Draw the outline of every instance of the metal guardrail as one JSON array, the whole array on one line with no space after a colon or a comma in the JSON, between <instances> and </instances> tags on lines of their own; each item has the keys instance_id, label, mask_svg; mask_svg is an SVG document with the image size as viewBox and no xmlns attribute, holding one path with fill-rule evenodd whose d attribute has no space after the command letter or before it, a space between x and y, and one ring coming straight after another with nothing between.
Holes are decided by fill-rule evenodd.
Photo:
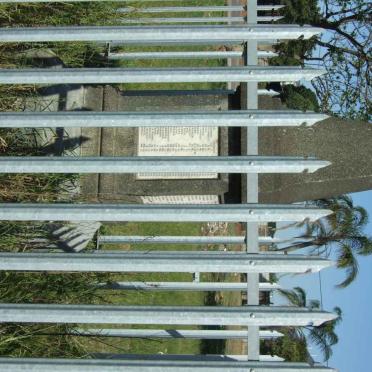
<instances>
[{"instance_id":1,"label":"metal guardrail","mask_svg":"<svg viewBox=\"0 0 372 372\"><path fill-rule=\"evenodd\" d=\"M199 12L242 12L246 10L246 6L235 5L213 6L201 6L181 6L173 7L175 6L151 7L136 7L134 6L122 8L118 8L116 12L120 13L176 13L180 12L184 13ZM284 8L284 5L257 5L257 11L275 11Z\"/></svg>"},{"instance_id":2,"label":"metal guardrail","mask_svg":"<svg viewBox=\"0 0 372 372\"><path fill-rule=\"evenodd\" d=\"M146 69L136 68L71 68L58 70L38 68L32 69L0 69L0 84L36 84L40 85L47 84L105 84L128 83L184 83L188 82L192 83L213 82L264 82L281 81L294 82L301 79L310 80L324 74L324 70L311 68L291 67L257 66L252 65L244 67L186 68L150 68Z\"/></svg>"},{"instance_id":3,"label":"metal guardrail","mask_svg":"<svg viewBox=\"0 0 372 372\"><path fill-rule=\"evenodd\" d=\"M311 366L305 363L265 362L248 362L226 361L222 359L218 361L198 361L196 356L196 361L185 361L181 360L177 361L147 360L140 359L134 360L90 359L47 359L25 358L0 358L0 367L4 370L15 372L31 371L40 372L60 371L77 372L85 371L94 372L174 372L188 372L193 371L214 372L219 371L224 372L228 371L235 372L247 371L252 372L284 372L288 372L294 370L297 372L337 372L335 369L324 367L318 364Z\"/></svg>"},{"instance_id":4,"label":"metal guardrail","mask_svg":"<svg viewBox=\"0 0 372 372\"><path fill-rule=\"evenodd\" d=\"M26 304L10 304L0 303L0 323L41 323L76 324L126 324L181 325L215 325L222 326L233 325L256 326L307 326L311 323L316 326L332 320L337 316L332 313L305 308L293 307L240 306L239 307L207 306L131 306L92 305Z\"/></svg>"},{"instance_id":5,"label":"metal guardrail","mask_svg":"<svg viewBox=\"0 0 372 372\"><path fill-rule=\"evenodd\" d=\"M246 240L246 236L121 236L99 235L97 238L99 244L170 244L245 244ZM269 244L285 242L286 241L276 238L269 237L263 236L265 237L259 237L259 244Z\"/></svg>"},{"instance_id":6,"label":"metal guardrail","mask_svg":"<svg viewBox=\"0 0 372 372\"><path fill-rule=\"evenodd\" d=\"M263 204L230 204L208 205L159 205L149 204L145 205L129 204L53 204L41 203L37 204L27 203L18 204L12 203L1 203L0 208L0 220L20 221L113 221L158 222L221 222L238 222L242 221L253 222L291 221L316 220L333 213L329 210L299 205Z\"/></svg>"},{"instance_id":7,"label":"metal guardrail","mask_svg":"<svg viewBox=\"0 0 372 372\"><path fill-rule=\"evenodd\" d=\"M94 286L99 289L116 290L128 290L151 291L224 291L246 291L247 285L243 282L167 282L112 282L108 283L98 283ZM262 292L270 292L281 287L275 283L259 283L259 290Z\"/></svg>"},{"instance_id":8,"label":"metal guardrail","mask_svg":"<svg viewBox=\"0 0 372 372\"><path fill-rule=\"evenodd\" d=\"M119 253L0 253L0 270L23 271L47 271L70 272L143 272L182 272L187 273L191 272L220 273L253 273L258 274L264 272L289 273L288 272L296 273L317 272L325 268L333 266L333 262L329 260L310 256L291 255L288 259L286 255L233 252L209 252L181 251L170 252L146 251L116 251ZM259 284L256 291L259 292Z\"/></svg>"},{"instance_id":9,"label":"metal guardrail","mask_svg":"<svg viewBox=\"0 0 372 372\"><path fill-rule=\"evenodd\" d=\"M58 42L81 41L122 45L223 45L244 43L244 51L204 52L177 52L111 54L108 58L238 58L244 55L244 67L206 68L124 69L120 68L46 70L42 69L0 69L0 84L93 84L167 82L240 82L245 89L241 112L161 113L0 113L0 127L19 128L72 127L218 126L246 128L246 154L238 158L227 157L183 159L175 158L4 158L0 159L0 172L64 172L68 166L70 172L152 172L203 171L247 173L246 204L204 205L42 204L0 204L0 220L21 221L208 221L245 222L247 226L245 237L152 237L152 243L183 243L200 244L205 241L229 244L236 240L246 245L246 252L161 252L100 252L80 254L64 253L0 253L0 270L80 272L96 271L137 272L238 272L247 274L247 283L167 283L161 282L139 283L117 283L114 289L175 290L247 290L247 307L181 307L18 304L0 304L0 322L38 323L127 324L244 325L248 331L159 330L102 330L107 336L126 337L243 338L248 341L248 362L230 361L228 356L210 358L206 357L150 356L146 357L118 355L115 360L100 359L84 360L0 358L0 368L13 371L30 370L41 372L53 370L66 371L99 371L154 372L225 371L286 372L290 370L320 372L333 370L317 365L262 361L259 350L260 340L267 331L259 327L319 325L334 319L335 315L314 309L258 306L260 290L268 290L264 283L259 283L259 274L263 272L301 272L318 271L333 264L322 258L259 252L258 222L315 220L329 215L331 211L298 205L258 205L258 172L292 172L313 171L329 163L310 159L258 158L258 127L311 125L327 117L318 114L281 111L269 112L258 110L258 94L276 94L271 91L258 89L258 82L291 81L313 78L322 74L322 70L285 67L258 66L258 58L274 57L275 53L257 51L258 45L299 38L309 38L320 33L321 29L304 26L256 24L261 20L274 21L279 17L272 15L258 15L258 11L276 11L283 6L257 5L257 1L249 1L246 6L165 7L135 8L134 12L145 13L204 11L246 11L246 17L177 18L177 22L244 21L245 25L65 27L0 28L1 42ZM48 0L0 0L0 3L43 2ZM145 22L173 22L175 18L158 19L150 18ZM133 243L145 237L125 237ZM108 286L95 283L103 289ZM128 7L123 12L132 12Z\"/></svg>"},{"instance_id":10,"label":"metal guardrail","mask_svg":"<svg viewBox=\"0 0 372 372\"><path fill-rule=\"evenodd\" d=\"M77 328L71 331L74 334L84 336L114 337L137 338L150 338L154 339L158 338L162 339L167 338L196 339L226 339L224 340L231 339L246 340L247 333L246 331L222 330L194 330L172 329L165 330L163 329L132 329L110 328ZM273 339L285 336L278 331L266 330L260 330L260 339Z\"/></svg>"},{"instance_id":11,"label":"metal guardrail","mask_svg":"<svg viewBox=\"0 0 372 372\"><path fill-rule=\"evenodd\" d=\"M233 17L229 17L225 16L226 17L167 17L161 18L157 17L137 18L123 18L119 21L124 24L160 24L195 23L206 23L204 24L213 23L226 23L235 24L244 23L245 19L246 18L237 16ZM258 22L276 22L284 18L280 16L258 16Z\"/></svg>"},{"instance_id":12,"label":"metal guardrail","mask_svg":"<svg viewBox=\"0 0 372 372\"><path fill-rule=\"evenodd\" d=\"M241 58L243 55L243 51L235 50L230 51L226 50L227 51L186 51L176 52L172 51L162 52L118 52L114 53L110 52L107 56L107 60L136 60L143 59L147 60L158 59L216 59ZM277 53L269 51L258 51L258 58L271 58L279 56Z\"/></svg>"},{"instance_id":13,"label":"metal guardrail","mask_svg":"<svg viewBox=\"0 0 372 372\"><path fill-rule=\"evenodd\" d=\"M225 41L243 42L247 40L263 40L275 38L276 39L296 39L301 37L307 39L321 33L324 29L307 26L302 27L294 25L265 25L249 24L247 25L206 25L192 26L187 25L179 26L106 26L98 27L94 26L64 27L11 28L0 28L0 39L2 43L11 42L54 42L83 41L102 42L117 41L124 42L128 44L143 45L149 43L159 43L160 45L165 42L189 42L196 41L199 43L205 42L209 43L214 42L218 44Z\"/></svg>"},{"instance_id":14,"label":"metal guardrail","mask_svg":"<svg viewBox=\"0 0 372 372\"><path fill-rule=\"evenodd\" d=\"M245 110L237 111L221 111L215 112L211 111L189 112L89 112L85 111L53 112L0 112L0 128L55 128L62 127L66 128L77 127L153 127L186 126L197 127L201 126L206 127L242 127L255 126L259 127L296 126L304 125L310 126L327 118L327 115L310 112L291 111ZM279 94L275 92L271 94Z\"/></svg>"},{"instance_id":15,"label":"metal guardrail","mask_svg":"<svg viewBox=\"0 0 372 372\"><path fill-rule=\"evenodd\" d=\"M312 173L331 164L329 162L308 158L274 157L242 156L220 156L214 157L210 156L198 157L141 156L131 157L90 157L56 156L50 157L36 156L32 157L0 157L0 173L122 173L138 173L142 172L179 173L185 172L196 173L202 172L229 173L298 173L305 172Z\"/></svg>"}]
</instances>

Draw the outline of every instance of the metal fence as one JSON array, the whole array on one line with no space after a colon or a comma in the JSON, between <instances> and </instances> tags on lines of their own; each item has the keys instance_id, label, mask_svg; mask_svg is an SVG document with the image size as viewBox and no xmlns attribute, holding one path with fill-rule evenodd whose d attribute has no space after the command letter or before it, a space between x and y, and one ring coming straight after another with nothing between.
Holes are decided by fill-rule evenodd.
<instances>
[{"instance_id":1,"label":"metal fence","mask_svg":"<svg viewBox=\"0 0 372 372\"><path fill-rule=\"evenodd\" d=\"M173 237L169 236L147 237L99 237L99 243L140 243L239 244L245 245L245 252L191 252L181 251L65 253L0 253L0 270L26 271L175 272L230 272L247 274L247 283L167 282L120 282L111 284L111 289L196 291L229 290L247 291L247 306L235 307L126 306L11 304L0 304L0 322L41 323L199 325L238 325L246 327L245 331L188 330L76 329L76 333L119 337L224 339L235 338L248 340L247 362L228 357L134 356L122 355L79 360L0 358L1 369L15 371L124 371L128 372L213 371L289 372L294 370L318 372L332 370L323 366L263 360L260 354L260 338L282 336L259 327L319 325L335 318L331 313L305 308L259 306L259 292L278 288L267 283L260 283L260 273L304 273L329 267L332 263L322 258L260 252L260 242L275 243L275 239L259 237L258 227L261 222L315 220L328 215L331 211L297 205L258 205L258 173L288 173L313 172L329 163L311 158L259 157L258 140L258 127L311 125L325 118L323 114L258 110L258 82L295 81L317 77L324 71L307 68L260 66L257 59L274 57L276 53L258 51L258 45L274 39L287 40L312 37L322 31L311 27L277 24L256 24L261 21L277 21L278 15L262 16L258 12L279 10L283 5L258 5L256 1L248 1L247 6L159 7L141 9L123 8L119 12L155 13L200 11L247 12L244 16L204 19L200 22L235 22L229 25L191 25L144 26L8 28L0 30L0 42L60 42L83 41L140 45L173 45L183 43L202 45L242 44L243 48L237 51L216 51L108 53L108 59L244 58L244 66L209 68L167 68L159 69L121 68L36 69L0 69L0 84L92 84L170 82L236 82L241 84L243 93L242 110L238 112L117 112L113 113L83 112L9 112L0 114L0 126L4 128L111 127L178 126L196 126L243 127L246 132L246 147L242 156L182 158L172 157L97 158L61 157L0 157L0 173L64 173L68 171L74 173L194 172L239 173L246 174L247 193L242 204L202 205L50 204L0 204L0 220L23 221L215 221L245 222L246 237ZM198 22L197 18L161 19L149 18L153 23ZM44 2L48 0L21 0L29 3ZM107 288L106 283L96 283L96 287ZM246 25L236 25L235 21L244 21Z\"/></svg>"}]
</instances>

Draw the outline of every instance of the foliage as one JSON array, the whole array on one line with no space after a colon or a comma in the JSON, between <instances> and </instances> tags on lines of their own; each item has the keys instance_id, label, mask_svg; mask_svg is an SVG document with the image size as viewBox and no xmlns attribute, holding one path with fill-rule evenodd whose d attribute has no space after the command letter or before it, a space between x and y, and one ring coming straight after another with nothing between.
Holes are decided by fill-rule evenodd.
<instances>
[{"instance_id":1,"label":"foliage","mask_svg":"<svg viewBox=\"0 0 372 372\"><path fill-rule=\"evenodd\" d=\"M5 173L0 175L0 201L12 202L27 201L33 202L58 200L61 196L61 193L69 191L67 189L73 185L78 176L71 174L13 174ZM26 130L22 128L18 129L0 129L0 156L29 156L46 155L50 150L50 145L41 143L43 139L38 130L34 129Z\"/></svg>"},{"instance_id":2,"label":"foliage","mask_svg":"<svg viewBox=\"0 0 372 372\"><path fill-rule=\"evenodd\" d=\"M321 220L310 226L310 233L318 236L318 246L323 242L322 246L326 249L335 245L338 247L337 256L337 267L341 268L346 270L346 278L338 287L346 287L356 278L358 271L358 264L356 255L364 256L372 254L372 238L365 235L363 231L368 222L368 212L362 207L354 205L351 197L346 195L335 198L318 200L316 203L319 207L331 209L334 213L325 220Z\"/></svg>"},{"instance_id":3,"label":"foliage","mask_svg":"<svg viewBox=\"0 0 372 372\"><path fill-rule=\"evenodd\" d=\"M4 357L43 357L56 358L60 357L71 358L82 357L88 353L85 348L76 337L69 335L71 327L64 325L52 325L48 324L38 325L2 324L0 327L0 354Z\"/></svg>"},{"instance_id":4,"label":"foliage","mask_svg":"<svg viewBox=\"0 0 372 372\"><path fill-rule=\"evenodd\" d=\"M293 243L278 250L288 252L306 248L312 248L314 252L319 255L328 255L332 252L336 252L336 257L337 267L346 270L346 279L337 286L343 288L351 284L355 279L358 273L358 266L357 255L364 256L372 254L372 238L365 235L363 230L368 222L368 215L366 210L362 207L354 205L350 196L342 195L342 196L314 201L314 204L322 208L331 209L334 213L326 217L314 222L306 221L304 226L306 231Z\"/></svg>"},{"instance_id":5,"label":"foliage","mask_svg":"<svg viewBox=\"0 0 372 372\"><path fill-rule=\"evenodd\" d=\"M109 280L109 274L89 273L67 273L59 274L43 272L38 273L10 272L0 272L0 301L4 303L52 303L69 304L86 303L84 304L94 303L99 300L102 301L103 297L97 295L97 289L91 284L100 281L105 281Z\"/></svg>"},{"instance_id":6,"label":"foliage","mask_svg":"<svg viewBox=\"0 0 372 372\"><path fill-rule=\"evenodd\" d=\"M49 238L46 231L44 224L35 222L31 223L22 221L0 221L0 234L1 238L0 243L0 251L3 252L7 251L14 252L22 252L31 249L46 248L44 247L52 242L48 239L46 243L42 241L37 242L37 239Z\"/></svg>"},{"instance_id":7,"label":"foliage","mask_svg":"<svg viewBox=\"0 0 372 372\"><path fill-rule=\"evenodd\" d=\"M108 274L80 273L70 274L0 272L0 302L5 303L53 303L60 304L83 303L88 304L105 301L91 284L103 280L108 280ZM87 352L79 340L70 335L70 331L73 325L37 324L7 324L0 324L0 354L3 356L26 357L83 357Z\"/></svg>"},{"instance_id":8,"label":"foliage","mask_svg":"<svg viewBox=\"0 0 372 372\"><path fill-rule=\"evenodd\" d=\"M307 348L307 341L305 337L299 337L297 333L293 330L289 328L279 328L278 331L285 335L284 336L273 340L266 340L262 341L260 349L262 354L267 355L276 355L285 359L286 362L308 362L309 356Z\"/></svg>"},{"instance_id":9,"label":"foliage","mask_svg":"<svg viewBox=\"0 0 372 372\"><path fill-rule=\"evenodd\" d=\"M324 361L327 361L332 355L332 347L338 343L338 337L335 332L336 326L342 321L342 312L339 307L335 307L334 311L338 316L333 320L326 322L319 326L309 326L293 329L294 333L292 336L299 340L307 339L317 346L322 352L324 357ZM313 300L309 302L307 301L306 292L300 287L296 287L292 290L286 290L280 289L279 293L286 298L291 306L302 307L308 307L312 309L318 309L320 306L319 302Z\"/></svg>"},{"instance_id":10,"label":"foliage","mask_svg":"<svg viewBox=\"0 0 372 372\"><path fill-rule=\"evenodd\" d=\"M307 64L326 69L326 74L312 81L313 86L321 103L321 110L325 112L351 118L357 118L367 120L370 114L371 90L370 80L371 50L370 44L371 38L371 18L372 12L369 2L362 0L324 0L320 2L313 0L285 0L286 7L282 10L285 17L283 23L289 23L308 24L325 29L323 34L308 41L304 40L294 41L279 45L280 57L272 63L285 62L292 64Z\"/></svg>"},{"instance_id":11,"label":"foliage","mask_svg":"<svg viewBox=\"0 0 372 372\"><path fill-rule=\"evenodd\" d=\"M0 5L0 24L4 27L10 27L16 25L23 27L43 26L78 25L91 25L95 24L100 25L110 23L110 17L112 20L115 8L118 6L116 2L104 2L56 3L23 3L13 4L9 3Z\"/></svg>"},{"instance_id":12,"label":"foliage","mask_svg":"<svg viewBox=\"0 0 372 372\"><path fill-rule=\"evenodd\" d=\"M303 86L285 85L282 92L281 97L289 109L292 109L304 111L310 111L319 112L319 106L318 101L316 96L312 90Z\"/></svg>"},{"instance_id":13,"label":"foliage","mask_svg":"<svg viewBox=\"0 0 372 372\"><path fill-rule=\"evenodd\" d=\"M81 3L48 3L0 4L0 27L66 26L71 25L94 25L111 24L113 17L113 2L83 2ZM99 53L102 49L98 44L77 42L65 43L0 43L0 68L13 68L38 66L43 60L34 56L39 51L49 52L54 58L55 62L62 63L71 67L96 66L103 63ZM0 90L0 111L14 111L23 110L25 99L38 95L35 87L31 85L1 85Z\"/></svg>"},{"instance_id":14,"label":"foliage","mask_svg":"<svg viewBox=\"0 0 372 372\"><path fill-rule=\"evenodd\" d=\"M8 27L65 26L99 25L112 24L114 17L115 3L107 2L84 2L80 3L46 3L6 4L0 4L0 27ZM94 48L92 44L73 42L75 43L6 43L0 44L0 65L5 65L9 68L12 63L16 65L20 64L19 57L19 53L26 50L51 48L65 62L78 66L89 60Z\"/></svg>"}]
</instances>

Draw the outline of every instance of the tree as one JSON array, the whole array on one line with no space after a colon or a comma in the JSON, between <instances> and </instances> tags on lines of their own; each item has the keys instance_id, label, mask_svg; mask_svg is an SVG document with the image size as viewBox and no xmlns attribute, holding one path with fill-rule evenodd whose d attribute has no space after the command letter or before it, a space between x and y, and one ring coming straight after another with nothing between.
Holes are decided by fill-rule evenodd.
<instances>
[{"instance_id":1,"label":"tree","mask_svg":"<svg viewBox=\"0 0 372 372\"><path fill-rule=\"evenodd\" d=\"M324 357L324 361L327 361L332 355L332 347L338 343L338 337L335 331L336 326L342 321L342 312L339 307L335 307L334 311L338 316L336 319L326 322L319 326L309 326L293 329L294 335L298 340L307 339L317 346L322 352ZM320 306L319 302L314 300L308 302L307 299L306 292L300 287L296 287L292 290L286 290L280 289L279 292L288 301L291 306L301 307L319 308Z\"/></svg>"},{"instance_id":2,"label":"tree","mask_svg":"<svg viewBox=\"0 0 372 372\"><path fill-rule=\"evenodd\" d=\"M286 362L304 362L309 364L313 364L313 360L309 354L307 346L307 341L305 337L299 337L298 332L294 329L286 327L278 328L278 329L284 336L275 339L271 339L261 340L260 346L260 350L262 354L267 355L276 355L285 359Z\"/></svg>"},{"instance_id":3,"label":"tree","mask_svg":"<svg viewBox=\"0 0 372 372\"><path fill-rule=\"evenodd\" d=\"M282 251L288 252L306 248L312 248L315 253L319 255L328 255L335 250L337 267L346 271L346 278L337 286L343 288L351 284L355 279L358 273L358 266L357 255L364 256L372 254L372 239L364 234L363 230L368 222L368 215L366 210L362 207L354 205L350 196L342 195L342 196L314 201L313 204L322 208L331 209L334 213L331 215L314 222L306 221L304 224L304 233L300 236L298 240L285 247L277 248Z\"/></svg>"},{"instance_id":4,"label":"tree","mask_svg":"<svg viewBox=\"0 0 372 372\"><path fill-rule=\"evenodd\" d=\"M311 90L303 86L297 86L290 84L288 85L284 85L282 89L281 96L282 101L285 102L286 106L290 109L305 111L310 111L319 112L320 110L319 104L315 93Z\"/></svg>"},{"instance_id":5,"label":"tree","mask_svg":"<svg viewBox=\"0 0 372 372\"><path fill-rule=\"evenodd\" d=\"M278 45L282 56L276 61L272 61L279 64L280 59L287 63L312 65L326 69L326 74L312 81L312 85L316 92L321 104L321 111L332 114L336 114L344 117L368 120L371 107L371 47L372 29L371 25L372 9L369 2L362 0L324 0L320 1L314 0L284 0L287 7L283 8L284 23L308 24L325 29L323 34L310 40L295 41Z\"/></svg>"}]
</instances>

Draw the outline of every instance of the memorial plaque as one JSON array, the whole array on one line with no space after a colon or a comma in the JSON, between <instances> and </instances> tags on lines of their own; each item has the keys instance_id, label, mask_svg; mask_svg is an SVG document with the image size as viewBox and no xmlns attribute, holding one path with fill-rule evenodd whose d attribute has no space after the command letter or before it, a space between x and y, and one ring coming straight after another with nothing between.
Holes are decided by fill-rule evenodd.
<instances>
[{"instance_id":1,"label":"memorial plaque","mask_svg":"<svg viewBox=\"0 0 372 372\"><path fill-rule=\"evenodd\" d=\"M138 130L139 135L138 140L138 150L137 154L140 156L218 156L218 127L212 127L145 127ZM218 179L218 173L138 173L137 179L147 180L156 179Z\"/></svg>"},{"instance_id":2,"label":"memorial plaque","mask_svg":"<svg viewBox=\"0 0 372 372\"><path fill-rule=\"evenodd\" d=\"M165 195L163 196L142 196L141 199L144 204L219 204L219 199L218 195Z\"/></svg>"}]
</instances>

